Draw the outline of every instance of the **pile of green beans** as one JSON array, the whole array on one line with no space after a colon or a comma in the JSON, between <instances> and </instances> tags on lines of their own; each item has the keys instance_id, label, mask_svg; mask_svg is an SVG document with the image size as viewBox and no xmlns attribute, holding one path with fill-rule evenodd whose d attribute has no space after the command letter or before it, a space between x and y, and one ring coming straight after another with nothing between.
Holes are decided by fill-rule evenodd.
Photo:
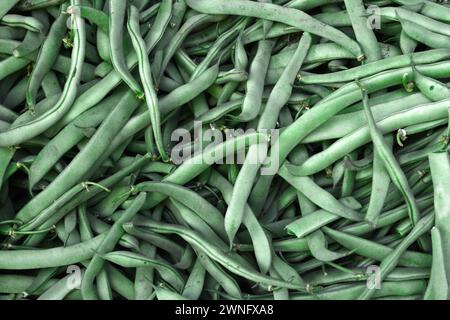
<instances>
[{"instance_id":1,"label":"pile of green beans","mask_svg":"<svg viewBox=\"0 0 450 320\"><path fill-rule=\"evenodd\" d=\"M435 0L119 0L0 0L0 299L75 300L214 300L218 299L281 300L377 299L450 300L450 5Z\"/></svg>"}]
</instances>

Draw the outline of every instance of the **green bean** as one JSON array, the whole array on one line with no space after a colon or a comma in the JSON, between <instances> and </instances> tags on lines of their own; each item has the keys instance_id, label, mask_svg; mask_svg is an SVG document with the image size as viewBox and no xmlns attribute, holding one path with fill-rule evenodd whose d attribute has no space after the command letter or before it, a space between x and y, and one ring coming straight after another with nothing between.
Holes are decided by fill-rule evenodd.
<instances>
[{"instance_id":1,"label":"green bean","mask_svg":"<svg viewBox=\"0 0 450 320\"><path fill-rule=\"evenodd\" d=\"M352 273L343 272L343 271L335 269L327 270L325 272L321 271L312 272L305 275L304 277L307 282L314 286L321 285L329 285L348 282L359 281L366 281L368 277L366 270L359 268L351 268ZM407 268L401 267L395 269L387 276L386 281L406 281L426 279L430 276L430 271L426 268Z\"/></svg>"},{"instance_id":2,"label":"green bean","mask_svg":"<svg viewBox=\"0 0 450 320\"><path fill-rule=\"evenodd\" d=\"M164 115L190 101L206 88L210 87L217 77L218 71L218 66L215 65L211 67L196 79L178 88L163 98L159 101L160 111ZM142 124L136 125L132 119L123 130L126 131L132 128L137 129L136 133L150 123L149 120L148 113L141 113L134 119ZM80 109L72 114L69 112L66 119L72 120L75 117L82 112L90 108L80 102L79 106L83 106ZM75 103L73 109L76 109L78 103ZM105 81L108 80L106 83L110 81L110 79L104 78ZM64 123L65 119L63 119L61 123Z\"/></svg>"},{"instance_id":3,"label":"green bean","mask_svg":"<svg viewBox=\"0 0 450 320\"><path fill-rule=\"evenodd\" d=\"M158 77L161 78L163 73L165 70L171 59L184 40L192 30L201 26L204 24L217 21L221 19L220 15L219 17L204 14L200 14L192 17L184 23L169 43L168 47L164 49L164 57L160 68Z\"/></svg>"},{"instance_id":4,"label":"green bean","mask_svg":"<svg viewBox=\"0 0 450 320\"><path fill-rule=\"evenodd\" d=\"M237 177L224 219L225 229L226 232L231 245L236 234L243 220L245 213L245 208L248 196L250 193L260 165L261 158L264 159L267 153L267 144L263 143L260 144L252 145L249 149L245 160Z\"/></svg>"},{"instance_id":5,"label":"green bean","mask_svg":"<svg viewBox=\"0 0 450 320\"><path fill-rule=\"evenodd\" d=\"M51 281L52 277L56 275L59 268L55 267L51 267L53 268L44 268L39 270L36 275L32 282L26 289L22 291L23 296L26 297L31 294L32 295L36 294L41 288Z\"/></svg>"},{"instance_id":6,"label":"green bean","mask_svg":"<svg viewBox=\"0 0 450 320\"><path fill-rule=\"evenodd\" d=\"M0 258L0 269L17 270L36 269L69 265L90 259L94 255L94 251L106 236L102 234L96 237L91 240L87 241L67 247L57 247L49 249L39 249L6 251L2 251Z\"/></svg>"},{"instance_id":7,"label":"green bean","mask_svg":"<svg viewBox=\"0 0 450 320\"><path fill-rule=\"evenodd\" d=\"M222 239L204 220L199 217L196 213L186 206L175 200L171 199L168 203L167 207L171 212L174 216L176 221L178 221L180 224L188 226L195 230L205 237L208 238L211 243L213 243L225 251L229 249Z\"/></svg>"},{"instance_id":8,"label":"green bean","mask_svg":"<svg viewBox=\"0 0 450 320\"><path fill-rule=\"evenodd\" d=\"M27 78L20 80L9 92L6 96L4 101L5 105L9 108L15 108L22 104L25 100L27 83ZM16 118L12 123L12 124L16 124L19 120L17 119L24 117L23 113L22 115L17 116Z\"/></svg>"},{"instance_id":9,"label":"green bean","mask_svg":"<svg viewBox=\"0 0 450 320\"><path fill-rule=\"evenodd\" d=\"M16 151L16 149L14 148L7 147L3 147L1 148L0 149L0 182L1 180L0 186L3 185L3 180L5 176L6 170Z\"/></svg>"},{"instance_id":10,"label":"green bean","mask_svg":"<svg viewBox=\"0 0 450 320\"><path fill-rule=\"evenodd\" d=\"M316 230L311 234L307 238L308 246L310 251L314 258L320 261L329 262L340 259L344 257L349 254L346 252L338 252L332 251L327 248L327 242L324 234L320 230Z\"/></svg>"},{"instance_id":11,"label":"green bean","mask_svg":"<svg viewBox=\"0 0 450 320\"><path fill-rule=\"evenodd\" d=\"M344 2L357 40L360 44L363 51L366 57L368 62L375 61L381 59L381 53L380 49L378 45L377 39L372 29L368 27L368 22L364 15L366 12L363 2L359 0L345 0Z\"/></svg>"},{"instance_id":12,"label":"green bean","mask_svg":"<svg viewBox=\"0 0 450 320\"><path fill-rule=\"evenodd\" d=\"M7 26L24 28L25 29L34 32L39 33L43 32L45 27L44 26L39 20L33 17L25 16L14 14L6 14L0 19L0 23Z\"/></svg>"},{"instance_id":13,"label":"green bean","mask_svg":"<svg viewBox=\"0 0 450 320\"><path fill-rule=\"evenodd\" d=\"M235 69L231 69L231 70L223 72L218 75L218 79L216 80L216 84L220 85L221 84L225 84L231 82L243 82L247 80L248 78L248 74L244 71L239 70Z\"/></svg>"},{"instance_id":14,"label":"green bean","mask_svg":"<svg viewBox=\"0 0 450 320\"><path fill-rule=\"evenodd\" d=\"M191 81L197 77L206 70L211 63L218 58L219 62L222 55L225 53L220 53L222 49L226 54L232 46L232 41L236 38L242 29L247 25L248 19L244 18L232 28L220 36L214 44L209 50L205 58L196 66L191 75Z\"/></svg>"},{"instance_id":15,"label":"green bean","mask_svg":"<svg viewBox=\"0 0 450 320\"><path fill-rule=\"evenodd\" d=\"M273 23L272 21L268 20L263 20L262 24L263 34L264 38L266 36L272 27ZM272 0L258 0L259 2L266 3L272 3Z\"/></svg>"},{"instance_id":16,"label":"green bean","mask_svg":"<svg viewBox=\"0 0 450 320\"><path fill-rule=\"evenodd\" d=\"M416 223L411 231L392 252L381 261L379 273L380 280L383 281L390 272L394 269L401 259L401 258L405 256L405 253L408 247L414 242L422 235L426 232L430 230L434 221L434 214L429 214L421 219ZM364 299L368 299L374 294L373 289L366 288L362 294L357 298L361 300Z\"/></svg>"},{"instance_id":17,"label":"green bean","mask_svg":"<svg viewBox=\"0 0 450 320\"><path fill-rule=\"evenodd\" d=\"M288 170L283 166L278 173L279 175L298 190L305 195L318 206L336 215L341 216L354 221L361 221L362 219L361 214L351 209L337 201L334 197L325 190L316 185L312 179L308 177L296 177L290 174Z\"/></svg>"},{"instance_id":18,"label":"green bean","mask_svg":"<svg viewBox=\"0 0 450 320\"><path fill-rule=\"evenodd\" d=\"M433 257L431 269L431 273L426 293L425 292L424 299L427 300L448 300L448 284L445 257L444 246L440 232L439 228L433 227L431 231L432 241L432 257Z\"/></svg>"},{"instance_id":19,"label":"green bean","mask_svg":"<svg viewBox=\"0 0 450 320\"><path fill-rule=\"evenodd\" d=\"M426 1L414 1L394 0L394 2L400 4L405 5L409 5L420 4L421 6L420 12L425 15L435 19L447 21L449 19L444 14L450 12L448 8L440 4L434 3L435 2L424 0Z\"/></svg>"},{"instance_id":20,"label":"green bean","mask_svg":"<svg viewBox=\"0 0 450 320\"><path fill-rule=\"evenodd\" d=\"M109 64L111 63L107 62L104 61L96 67L95 71L95 75L102 78L104 77L113 70L113 67Z\"/></svg>"},{"instance_id":21,"label":"green bean","mask_svg":"<svg viewBox=\"0 0 450 320\"><path fill-rule=\"evenodd\" d=\"M271 244L270 240L259 223L253 212L249 206L245 204L245 210L243 219L243 223L248 230L254 246L254 250L257 262L260 269L264 274L269 270L271 263L271 256L268 252ZM222 194L226 203L230 203L233 191L232 186L225 178L215 171L213 171L208 182L212 186L218 189Z\"/></svg>"},{"instance_id":22,"label":"green bean","mask_svg":"<svg viewBox=\"0 0 450 320\"><path fill-rule=\"evenodd\" d=\"M405 31L406 30L402 30L400 36L400 41L399 39L400 45L400 47L403 54L411 54L416 50L418 43L418 42L409 36Z\"/></svg>"},{"instance_id":23,"label":"green bean","mask_svg":"<svg viewBox=\"0 0 450 320\"><path fill-rule=\"evenodd\" d=\"M409 135L412 135L424 132L435 128L447 123L447 119L439 119L441 120L436 120L424 123L413 125L400 129L398 133L400 139L403 140L407 139ZM399 158L400 163L402 163L400 159Z\"/></svg>"},{"instance_id":24,"label":"green bean","mask_svg":"<svg viewBox=\"0 0 450 320\"><path fill-rule=\"evenodd\" d=\"M166 263L160 260L152 259L146 257L140 254L133 253L126 251L113 251L105 254L100 254L101 257L106 260L119 265L123 267L130 267L134 268L139 267L153 267L164 277L166 281L170 281L172 286L178 291L182 290L184 286L184 280L182 276L172 267Z\"/></svg>"},{"instance_id":25,"label":"green bean","mask_svg":"<svg viewBox=\"0 0 450 320\"><path fill-rule=\"evenodd\" d=\"M223 269L212 260L200 249L198 249L197 256L204 269L210 274L227 293L234 297L241 297L241 291L238 284L234 278L224 272Z\"/></svg>"},{"instance_id":26,"label":"green bean","mask_svg":"<svg viewBox=\"0 0 450 320\"><path fill-rule=\"evenodd\" d=\"M160 5L158 9L158 13L155 19L151 33L150 37L146 41L146 46L150 53L161 39L172 17L172 12L176 9L172 7L172 1L162 0Z\"/></svg>"},{"instance_id":27,"label":"green bean","mask_svg":"<svg viewBox=\"0 0 450 320\"><path fill-rule=\"evenodd\" d=\"M279 151L279 163L283 162L289 152L308 134L318 126L323 123L332 116L353 102L358 101L357 93L354 89L355 84L352 83L341 88L332 95L337 98L330 102L331 95L320 103L322 104L316 106L307 112L281 133L280 137L274 144L273 148ZM371 91L388 87L393 84L400 82L403 75L409 68L399 69L362 80L363 85ZM253 205L257 195L265 197L273 177L269 176L263 176L256 184L249 199ZM434 69L432 72L436 72Z\"/></svg>"},{"instance_id":28,"label":"green bean","mask_svg":"<svg viewBox=\"0 0 450 320\"><path fill-rule=\"evenodd\" d=\"M352 59L352 54L343 48L333 43L320 43L318 44L313 44L310 48L304 62L306 66L307 65L311 65L328 61L336 59ZM270 78L270 74L276 72L277 69L281 69L285 67L289 61L289 59L294 51L296 50L296 47L292 45L288 45L278 53L273 55L270 62L268 74Z\"/></svg>"},{"instance_id":29,"label":"green bean","mask_svg":"<svg viewBox=\"0 0 450 320\"><path fill-rule=\"evenodd\" d=\"M49 72L56 57L60 50L62 41L67 29L67 19L66 14L62 13L54 22L40 50L34 67L30 77L27 89L27 102L28 106L34 107L36 103L36 96L39 86L45 75ZM65 11L65 7L61 7L61 11Z\"/></svg>"},{"instance_id":30,"label":"green bean","mask_svg":"<svg viewBox=\"0 0 450 320\"><path fill-rule=\"evenodd\" d=\"M44 218L48 218L37 230L42 230L43 228L47 228L57 222L69 212L75 208L81 203L90 199L112 185L116 184L126 176L134 172L144 165L149 161L150 156L145 156L140 158L139 158L127 167L121 170L109 177L99 182L99 184L93 184L87 190L85 186L89 186L89 183L82 183L72 188L68 193L68 199L63 199L64 197L59 199L37 217L28 224L24 226L24 230L30 229L33 230L32 224L35 224L35 221ZM42 240L42 236L34 236L24 241L24 243L35 243ZM67 200L72 198L71 192L77 195L71 200ZM58 203L60 199L62 203Z\"/></svg>"},{"instance_id":31,"label":"green bean","mask_svg":"<svg viewBox=\"0 0 450 320\"><path fill-rule=\"evenodd\" d=\"M274 250L278 251L287 252L309 251L307 244L307 240L305 239L290 239L288 240L281 240L273 243L273 246Z\"/></svg>"},{"instance_id":32,"label":"green bean","mask_svg":"<svg viewBox=\"0 0 450 320\"><path fill-rule=\"evenodd\" d=\"M59 55L56 60L54 65L53 66L53 70L57 71L64 74L68 75L70 71L70 58L60 55ZM95 68L94 66L90 64L85 62L81 71L80 79L84 82L89 83L95 84L96 83L94 73ZM80 94L82 93L80 89Z\"/></svg>"},{"instance_id":33,"label":"green bean","mask_svg":"<svg viewBox=\"0 0 450 320\"><path fill-rule=\"evenodd\" d=\"M99 216L106 217L111 217L115 211L119 208L122 203L128 199L130 195L129 191L131 186L127 184L123 184L125 185L120 185L116 187L102 200L95 206L94 211L98 213Z\"/></svg>"},{"instance_id":34,"label":"green bean","mask_svg":"<svg viewBox=\"0 0 450 320\"><path fill-rule=\"evenodd\" d=\"M349 81L354 79L367 77L387 70L405 67L411 64L411 60L416 64L428 64L444 60L448 58L448 51L444 49L435 49L422 52L420 52L387 58L382 60L369 63L346 70L341 71L330 74L312 75L306 75L301 77L300 81L303 83L328 83Z\"/></svg>"},{"instance_id":35,"label":"green bean","mask_svg":"<svg viewBox=\"0 0 450 320\"><path fill-rule=\"evenodd\" d=\"M20 0L20 1L17 6L17 9L23 11L28 11L45 8L53 6L56 6L68 0Z\"/></svg>"},{"instance_id":36,"label":"green bean","mask_svg":"<svg viewBox=\"0 0 450 320\"><path fill-rule=\"evenodd\" d=\"M111 227L109 224L98 219L92 215L88 215L88 220L91 225L92 231L97 234L105 233L111 229ZM134 236L127 234L123 234L120 238L118 242L118 244L122 246L123 247L138 250L139 246L138 241ZM115 219L114 220L114 215L112 219L113 222L117 221L120 216ZM121 214L123 213L121 212L117 212Z\"/></svg>"},{"instance_id":37,"label":"green bean","mask_svg":"<svg viewBox=\"0 0 450 320\"><path fill-rule=\"evenodd\" d=\"M59 159L77 143L87 136L92 136L92 131L111 110L116 103L119 102L121 96L124 92L120 91L118 93L113 95L98 105L80 116L55 136L39 153L30 168L30 175L29 180L30 186L30 190L32 190L34 185L46 174Z\"/></svg>"},{"instance_id":38,"label":"green bean","mask_svg":"<svg viewBox=\"0 0 450 320\"><path fill-rule=\"evenodd\" d=\"M29 64L29 60L28 60L24 58L17 58L13 56L7 58L0 61L0 80L2 80L8 76L8 75L12 74L21 69Z\"/></svg>"},{"instance_id":39,"label":"green bean","mask_svg":"<svg viewBox=\"0 0 450 320\"><path fill-rule=\"evenodd\" d=\"M378 222L379 216L384 205L388 193L390 181L391 181L389 174L385 167L382 159L377 148L374 150L373 169L373 178L372 182L370 199L366 214L365 220L375 227ZM390 137L387 142L388 145L392 145L392 140Z\"/></svg>"},{"instance_id":40,"label":"green bean","mask_svg":"<svg viewBox=\"0 0 450 320\"><path fill-rule=\"evenodd\" d=\"M385 282L380 290L374 290L374 297L384 297L393 295L397 300L399 297L413 295L415 298L417 294L422 294L426 286L426 281L422 280L411 280L413 281L393 282ZM358 296L367 286L366 284L350 284L348 285L343 285L330 287L328 290L319 291L316 295L317 299L324 300L352 300L357 298ZM315 296L293 295L291 299L306 300L313 300Z\"/></svg>"},{"instance_id":41,"label":"green bean","mask_svg":"<svg viewBox=\"0 0 450 320\"><path fill-rule=\"evenodd\" d=\"M315 231L320 229L320 227L324 226L339 219L340 217L328 211L321 209L315 210L309 214L303 216L297 220L287 225L286 229L288 233L294 235L299 238L301 238ZM311 201L302 194L299 196L303 202ZM348 205L348 201L344 198L340 202L344 205Z\"/></svg>"},{"instance_id":42,"label":"green bean","mask_svg":"<svg viewBox=\"0 0 450 320\"><path fill-rule=\"evenodd\" d=\"M274 253L273 252L273 257L274 257L272 266L272 270L271 273L274 272L278 274L280 278L284 280L285 281L294 283L299 285L300 286L305 286L305 284L304 280L303 280L295 269L283 260L280 258Z\"/></svg>"},{"instance_id":43,"label":"green bean","mask_svg":"<svg viewBox=\"0 0 450 320\"><path fill-rule=\"evenodd\" d=\"M279 111L287 102L292 92L292 88L296 75L300 68L305 58L311 44L312 38L308 33L304 33L303 37L299 42L297 49L291 59L285 70L274 87L269 97L265 108L259 120L258 129L270 129L275 128L275 122L278 117Z\"/></svg>"},{"instance_id":44,"label":"green bean","mask_svg":"<svg viewBox=\"0 0 450 320\"><path fill-rule=\"evenodd\" d=\"M186 48L198 47L216 39L221 34L232 27L239 19L239 17L228 17L226 19L201 30L196 32L187 38L184 44Z\"/></svg>"},{"instance_id":45,"label":"green bean","mask_svg":"<svg viewBox=\"0 0 450 320\"><path fill-rule=\"evenodd\" d=\"M98 274L97 279L97 289L99 297L102 300L112 300L112 291L106 270L103 270Z\"/></svg>"},{"instance_id":46,"label":"green bean","mask_svg":"<svg viewBox=\"0 0 450 320\"><path fill-rule=\"evenodd\" d=\"M433 32L445 35L450 36L450 29L446 23L438 21L415 12L399 7L386 7L384 8L380 8L379 14L383 17L394 20L403 20L415 23Z\"/></svg>"},{"instance_id":47,"label":"green bean","mask_svg":"<svg viewBox=\"0 0 450 320\"><path fill-rule=\"evenodd\" d=\"M449 48L448 42L449 40L449 36L442 35L438 33L430 31L420 25L410 21L404 20L400 20L403 29L406 34L411 38L416 41L420 43L426 44L428 47L436 49L439 48Z\"/></svg>"},{"instance_id":48,"label":"green bean","mask_svg":"<svg viewBox=\"0 0 450 320\"><path fill-rule=\"evenodd\" d=\"M80 6L72 7L68 8L68 12L76 10L78 14L85 19L86 19L90 21L97 26L100 30L106 34L110 33L109 32L109 18L107 14L97 9L82 5L78 5Z\"/></svg>"},{"instance_id":49,"label":"green bean","mask_svg":"<svg viewBox=\"0 0 450 320\"><path fill-rule=\"evenodd\" d=\"M218 3L217 1L187 0L187 4L194 9L204 13L215 14L230 14L251 16L274 21L282 22L310 33L321 36L337 43L348 49L359 60L363 60L364 56L358 44L354 41L338 30L321 23L304 12L267 3L249 3L238 0L229 1L225 3Z\"/></svg>"},{"instance_id":50,"label":"green bean","mask_svg":"<svg viewBox=\"0 0 450 320\"><path fill-rule=\"evenodd\" d=\"M99 55L104 62L110 64L111 62L110 47L109 32L105 33L99 28L98 28L96 33L97 49ZM108 20L108 31L109 29L109 18ZM113 70L112 65L110 71L112 71Z\"/></svg>"},{"instance_id":51,"label":"green bean","mask_svg":"<svg viewBox=\"0 0 450 320\"><path fill-rule=\"evenodd\" d=\"M112 1L109 6L109 24L110 28L109 31L110 47L111 61L114 68L119 74L121 78L132 90L139 99L144 95L140 86L128 70L125 60L123 50L123 31L125 18L125 14L127 3L122 1Z\"/></svg>"},{"instance_id":52,"label":"green bean","mask_svg":"<svg viewBox=\"0 0 450 320\"><path fill-rule=\"evenodd\" d=\"M90 225L89 222L87 214L87 209L85 204L81 205L80 205L77 211L78 211L78 219L79 223L80 237L81 241L86 241L92 238L93 238L93 233Z\"/></svg>"},{"instance_id":53,"label":"green bean","mask_svg":"<svg viewBox=\"0 0 450 320\"><path fill-rule=\"evenodd\" d=\"M20 42L15 40L7 39L0 39L0 47L1 53L7 54L11 54L14 50L14 49L20 45Z\"/></svg>"},{"instance_id":54,"label":"green bean","mask_svg":"<svg viewBox=\"0 0 450 320\"><path fill-rule=\"evenodd\" d=\"M61 98L62 94L58 93L48 98L42 100L37 104L35 109L30 109L26 112L22 113L11 125L8 129L13 129L21 126L26 124L30 122L34 119L44 114L53 107L56 102ZM21 103L25 100L25 94L27 83L26 78L20 82L12 89L5 102L9 103L12 105L17 105ZM92 83L86 83L78 89L82 92L91 87ZM14 100L14 94L18 94L19 98L16 96Z\"/></svg>"},{"instance_id":55,"label":"green bean","mask_svg":"<svg viewBox=\"0 0 450 320\"><path fill-rule=\"evenodd\" d=\"M74 275L70 274L56 282L55 284L50 287L37 298L37 300L63 300L71 291L75 289L75 288L71 286L69 281ZM84 269L80 273L80 277L82 277L84 273Z\"/></svg>"},{"instance_id":56,"label":"green bean","mask_svg":"<svg viewBox=\"0 0 450 320\"><path fill-rule=\"evenodd\" d=\"M27 31L27 32L24 39L13 51L13 55L18 58L25 57L32 54L34 52L38 49L41 45L45 38L43 34L44 33L36 33L31 31Z\"/></svg>"},{"instance_id":57,"label":"green bean","mask_svg":"<svg viewBox=\"0 0 450 320\"><path fill-rule=\"evenodd\" d=\"M148 221L145 226L157 232L166 233L175 233L180 235L186 241L195 245L202 249L212 260L216 261L232 272L243 277L256 282L260 282L267 285L272 285L300 290L304 290L303 286L301 286L283 281L277 280L263 275L239 265L235 261L224 254L221 250L210 244L194 232L188 229L183 227Z\"/></svg>"},{"instance_id":58,"label":"green bean","mask_svg":"<svg viewBox=\"0 0 450 320\"><path fill-rule=\"evenodd\" d=\"M109 142L115 134L137 106L138 102L134 97L132 93L128 92L114 109L108 116L77 157L63 172L58 178L53 181L44 191L40 193L28 203L32 206L22 208L18 214L18 218L24 220L28 220L36 216L44 208L56 198L74 185L86 172L97 159L98 155L102 153L104 149L108 146ZM60 184L65 185L62 188Z\"/></svg>"},{"instance_id":59,"label":"green bean","mask_svg":"<svg viewBox=\"0 0 450 320\"><path fill-rule=\"evenodd\" d=\"M289 35L300 31L296 28L287 26L283 23L279 23L277 22L273 23L271 28L264 34L264 30L260 30L264 28L264 23L258 21L251 26L252 27L247 28L243 34L243 40L245 44L249 44L258 41L266 39L273 39L285 35ZM263 20L264 22L269 20ZM351 58L353 56L350 54Z\"/></svg>"},{"instance_id":60,"label":"green bean","mask_svg":"<svg viewBox=\"0 0 450 320\"><path fill-rule=\"evenodd\" d=\"M449 213L448 210L447 197L445 196L445 192L447 185L447 180L446 180L450 173L450 161L447 152L440 152L438 153L429 153L429 159L430 169L433 182L434 196L435 220L435 225L439 230L440 236L442 239L442 249L444 257L444 263L447 280L448 282L449 274L449 260L446 240L449 239L450 233L447 221Z\"/></svg>"},{"instance_id":61,"label":"green bean","mask_svg":"<svg viewBox=\"0 0 450 320\"><path fill-rule=\"evenodd\" d=\"M143 84L146 102L148 107L157 148L164 162L167 161L168 157L164 149L162 138L160 120L160 115L157 96L151 75L152 73L149 60L146 56L147 49L143 39L140 34L139 27L139 18L137 9L132 5L129 10L129 14L127 27L132 39L133 45L138 56L139 64L139 70L141 81Z\"/></svg>"},{"instance_id":62,"label":"green bean","mask_svg":"<svg viewBox=\"0 0 450 320\"><path fill-rule=\"evenodd\" d=\"M155 291L157 299L160 300L190 300L183 296L167 288L162 284L157 287L155 287Z\"/></svg>"},{"instance_id":63,"label":"green bean","mask_svg":"<svg viewBox=\"0 0 450 320\"><path fill-rule=\"evenodd\" d=\"M134 300L135 298L133 289L133 284L131 280L130 280L118 270L110 264L105 262L105 269L107 273L109 280L110 278L111 289L119 294L123 297L129 300Z\"/></svg>"},{"instance_id":64,"label":"green bean","mask_svg":"<svg viewBox=\"0 0 450 320\"><path fill-rule=\"evenodd\" d=\"M296 189L292 187L288 187L280 196L277 200L276 204L279 209L279 210L283 210L289 207L297 198L297 191Z\"/></svg>"},{"instance_id":65,"label":"green bean","mask_svg":"<svg viewBox=\"0 0 450 320\"><path fill-rule=\"evenodd\" d=\"M324 233L346 248L355 252L356 254L374 259L381 262L393 253L395 249L358 237L326 227L321 228L324 232ZM413 251L407 251L400 256L399 264L400 266L411 267L431 267L431 255Z\"/></svg>"},{"instance_id":66,"label":"green bean","mask_svg":"<svg viewBox=\"0 0 450 320\"><path fill-rule=\"evenodd\" d=\"M79 67L83 62L84 58L85 39L84 24L83 20L76 16L75 15L74 20L77 27L75 33L76 36L72 56L72 64L68 80L64 88L63 94L56 104L48 111L41 116L26 124L7 131L0 134L0 145L11 145L18 144L41 133L47 129L54 123L59 120L70 107L74 101L80 76L81 70Z\"/></svg>"},{"instance_id":67,"label":"green bean","mask_svg":"<svg viewBox=\"0 0 450 320\"><path fill-rule=\"evenodd\" d=\"M175 261L181 261L184 251L183 247L167 238L163 237L156 233L147 230L143 230L136 228L132 225L124 225L123 227L127 233L145 241L154 246L160 249L167 251L173 257Z\"/></svg>"},{"instance_id":68,"label":"green bean","mask_svg":"<svg viewBox=\"0 0 450 320\"><path fill-rule=\"evenodd\" d=\"M136 300L150 300L154 291L153 290L154 272L154 268L143 267L138 269L137 267L134 282L134 291ZM156 254L156 248L148 243L144 242L139 246L139 251L144 255L149 258L154 258Z\"/></svg>"},{"instance_id":69,"label":"green bean","mask_svg":"<svg viewBox=\"0 0 450 320\"><path fill-rule=\"evenodd\" d=\"M251 144L257 143L268 137L264 134L254 133L248 133L250 134L240 135L233 139L229 139L222 143L215 146L209 150L205 150L204 152L194 156L182 163L174 172L163 179L163 182L169 182L179 184L183 184L189 181L207 169L210 166L203 160L208 159L209 161L216 162L246 147ZM157 204L166 197L155 194L151 194L144 208L148 208Z\"/></svg>"},{"instance_id":70,"label":"green bean","mask_svg":"<svg viewBox=\"0 0 450 320\"><path fill-rule=\"evenodd\" d=\"M319 171L335 161L341 158L350 152L370 141L370 133L368 127L362 127L341 139L322 152L311 157L300 167L294 169L290 166L288 168L296 174L311 174ZM428 104L420 105L398 113L384 119L377 123L378 128L384 133L387 133L402 127L414 124L442 119L446 116L446 100ZM350 140L352 141L351 145L347 142ZM321 169L315 170L320 167Z\"/></svg>"},{"instance_id":71,"label":"green bean","mask_svg":"<svg viewBox=\"0 0 450 320\"><path fill-rule=\"evenodd\" d=\"M0 276L1 292L6 293L23 294L27 287L29 287L33 282L35 278L33 276L16 274L2 274ZM50 280L35 292L35 294L39 294L55 283L58 280L54 279L50 279Z\"/></svg>"},{"instance_id":72,"label":"green bean","mask_svg":"<svg viewBox=\"0 0 450 320\"><path fill-rule=\"evenodd\" d=\"M348 11L332 10L334 11L327 12L323 12L312 16L314 18L323 23L330 26L335 27L351 27L352 25ZM335 8L338 9L340 8Z\"/></svg>"},{"instance_id":73,"label":"green bean","mask_svg":"<svg viewBox=\"0 0 450 320\"><path fill-rule=\"evenodd\" d=\"M81 283L81 292L84 299L96 299L97 295L93 286L94 279L102 269L104 262L103 258L100 256L110 252L114 248L116 243L123 234L122 224L132 220L133 216L140 210L145 199L145 193L142 193L135 198L132 205L127 210L106 234L101 243L96 250L96 251L87 268Z\"/></svg>"},{"instance_id":74,"label":"green bean","mask_svg":"<svg viewBox=\"0 0 450 320\"><path fill-rule=\"evenodd\" d=\"M173 5L171 17L169 18L169 22L170 28L166 28L155 47L155 61L158 62L154 66L155 71L155 75L159 75L159 68L161 63L163 59L163 52L166 47L181 26L184 17L187 10L187 6L184 0L180 1L176 1ZM161 11L161 15L165 14ZM168 0L169 4L172 2Z\"/></svg>"},{"instance_id":75,"label":"green bean","mask_svg":"<svg viewBox=\"0 0 450 320\"><path fill-rule=\"evenodd\" d=\"M353 171L348 168L345 168L344 170L342 182L341 193L341 197L347 197L351 196L355 188L356 176L356 172ZM358 156L356 152L353 152L346 158L351 160L349 161L356 160L357 156Z\"/></svg>"},{"instance_id":76,"label":"green bean","mask_svg":"<svg viewBox=\"0 0 450 320\"><path fill-rule=\"evenodd\" d=\"M301 10L308 10L312 9L329 4L343 2L343 0L327 0L329 1L321 0L313 0L315 1L309 0L293 0L288 2L287 6L293 8Z\"/></svg>"},{"instance_id":77,"label":"green bean","mask_svg":"<svg viewBox=\"0 0 450 320\"><path fill-rule=\"evenodd\" d=\"M161 4L159 3L155 3L155 4L151 6L145 10L141 12L140 13L140 22L145 22L147 21L157 14L157 12Z\"/></svg>"},{"instance_id":78,"label":"green bean","mask_svg":"<svg viewBox=\"0 0 450 320\"><path fill-rule=\"evenodd\" d=\"M439 101L450 97L450 90L442 83L438 81L423 75L415 69L414 76L414 82L418 89L428 98L432 101Z\"/></svg>"},{"instance_id":79,"label":"green bean","mask_svg":"<svg viewBox=\"0 0 450 320\"><path fill-rule=\"evenodd\" d=\"M359 109L359 104L356 104L354 110L350 112L352 107L349 107L348 113L337 114L327 122L320 126L304 139L304 141L309 143L342 137L354 131L364 125L365 121L364 111ZM382 95L380 99L374 98L370 99L369 103L373 114L376 120L381 119L387 115L396 113L419 104L430 102L430 100L420 93L415 93L407 96L403 95ZM362 102L360 106L362 107Z\"/></svg>"},{"instance_id":80,"label":"green bean","mask_svg":"<svg viewBox=\"0 0 450 320\"><path fill-rule=\"evenodd\" d=\"M0 33L1 39L19 40L23 39L24 36L26 32L24 29L14 28L12 27L0 26Z\"/></svg>"},{"instance_id":81,"label":"green bean","mask_svg":"<svg viewBox=\"0 0 450 320\"><path fill-rule=\"evenodd\" d=\"M419 217L419 211L415 200L405 175L390 149L383 140L383 137L377 126L369 107L368 102L368 95L362 86L363 98L363 104L371 136L376 152L378 152L381 160L391 180L400 191L402 194L407 204L410 218L412 225L415 225Z\"/></svg>"},{"instance_id":82,"label":"green bean","mask_svg":"<svg viewBox=\"0 0 450 320\"><path fill-rule=\"evenodd\" d=\"M255 118L259 113L261 107L262 97L262 91L264 84L265 73L266 73L268 66L272 49L274 43L269 40L262 40L258 42L258 47L257 52L250 66L249 75L249 79L246 85L246 94L242 106L241 114L237 118L238 121L249 121Z\"/></svg>"},{"instance_id":83,"label":"green bean","mask_svg":"<svg viewBox=\"0 0 450 320\"><path fill-rule=\"evenodd\" d=\"M19 1L20 0L4 0L0 7L0 19L4 17L4 15L8 13Z\"/></svg>"},{"instance_id":84,"label":"green bean","mask_svg":"<svg viewBox=\"0 0 450 320\"><path fill-rule=\"evenodd\" d=\"M235 299L253 300L400 299L404 300L445 299L448 294L445 181L450 170L449 149L449 69L447 5L427 0L261 0L255 1L233 0L135 0L119 3L100 0L4 0L0 6L0 235L1 239L0 270L7 272L0 279L0 299L174 300ZM69 284L74 279L71 264L83 272L80 290ZM372 272L380 271L381 289L371 290Z\"/></svg>"},{"instance_id":85,"label":"green bean","mask_svg":"<svg viewBox=\"0 0 450 320\"><path fill-rule=\"evenodd\" d=\"M206 270L203 266L199 258L197 258L195 263L183 290L182 295L188 299L195 300L199 298L201 294L203 287L205 279L206 274Z\"/></svg>"},{"instance_id":86,"label":"green bean","mask_svg":"<svg viewBox=\"0 0 450 320\"><path fill-rule=\"evenodd\" d=\"M142 182L134 187L135 192L157 192L172 197L189 208L193 211L212 227L217 234L223 237L225 236L223 218L220 212L213 206L197 194L188 189L172 183L164 182Z\"/></svg>"},{"instance_id":87,"label":"green bean","mask_svg":"<svg viewBox=\"0 0 450 320\"><path fill-rule=\"evenodd\" d=\"M42 90L44 93L45 97L49 97L53 95L60 94L61 94L62 90L55 72L54 72L50 70L44 77L41 84Z\"/></svg>"}]
</instances>

